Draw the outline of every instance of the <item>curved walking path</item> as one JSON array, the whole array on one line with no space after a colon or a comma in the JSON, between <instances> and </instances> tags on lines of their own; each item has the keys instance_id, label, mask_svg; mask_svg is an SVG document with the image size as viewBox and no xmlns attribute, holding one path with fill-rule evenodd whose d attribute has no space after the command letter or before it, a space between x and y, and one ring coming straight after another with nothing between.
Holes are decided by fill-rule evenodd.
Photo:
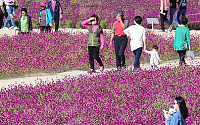
<instances>
[{"instance_id":1,"label":"curved walking path","mask_svg":"<svg viewBox=\"0 0 200 125\"><path fill-rule=\"evenodd\" d=\"M4 79L0 80L0 88L5 87L3 88L7 88L9 87L8 85L14 84L18 85L17 84L25 85L25 84L29 85L32 84L33 86L40 82L41 81L45 82L46 81L48 83L54 81L61 80L67 77L74 77L81 75L81 74L86 75L87 73L87 71L77 70L74 70L70 71L61 73L57 73L53 75L47 74L42 74L42 73L37 75L37 76L28 77L20 78L8 79ZM161 67L168 66L173 67L178 66L178 64L179 60L171 60L169 61L165 61L161 63L162 64L157 67ZM186 60L187 64L190 64L194 66L196 65L200 65L200 57L195 57L195 59L194 60L190 62L186 57ZM141 64L141 69L149 68L150 64L148 63L144 63L146 64ZM105 69L105 71L109 71L113 69L116 70L116 68L107 68L109 69ZM131 68L133 66L130 66L127 68ZM99 70L96 71L99 72Z\"/></svg>"},{"instance_id":2,"label":"curved walking path","mask_svg":"<svg viewBox=\"0 0 200 125\"><path fill-rule=\"evenodd\" d=\"M21 78L5 79L0 79L0 88L4 87L6 88L10 87L7 85L15 84L19 84L23 85L27 84L28 85L30 84L35 85L41 81L52 82L52 81L61 80L66 77L69 77L78 76L82 74L87 74L87 71L77 70L72 70L74 71L70 71L61 73L50 74L44 73L36 74L33 76ZM157 67L170 66L178 66L178 64L179 60L172 60L168 61L165 61L161 63L162 64ZM78 29L67 28L63 29L58 29L64 32L76 33L81 32L88 32L88 30L86 29ZM172 32L167 32L161 33L163 32L157 32L160 30L154 30L154 34L161 35L165 37L175 36L175 31L174 29ZM5 34L9 35L7 36L12 36L15 34L15 30L14 29L8 30L4 30L0 29L0 37ZM200 65L200 57L196 57L191 63L193 64L191 65ZM190 36L191 34L195 35L200 34L200 31L195 30L191 30L190 32ZM143 69L145 68L149 68L149 63L144 63L146 64L141 64L141 68ZM105 71L108 71L117 68L108 68L110 69L105 69ZM110 32L111 32L111 30L106 29L103 31ZM35 32L39 32L39 30L37 29L32 30ZM187 58L186 61L189 65L190 63L190 62ZM129 66L128 68L130 68Z\"/></svg>"}]
</instances>

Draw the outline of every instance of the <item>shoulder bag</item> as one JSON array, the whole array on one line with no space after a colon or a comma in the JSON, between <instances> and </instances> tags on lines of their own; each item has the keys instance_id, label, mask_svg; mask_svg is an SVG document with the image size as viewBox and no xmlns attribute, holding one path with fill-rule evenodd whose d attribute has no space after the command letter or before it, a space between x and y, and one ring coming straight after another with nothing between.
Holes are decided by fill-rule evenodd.
<instances>
[{"instance_id":1,"label":"shoulder bag","mask_svg":"<svg viewBox=\"0 0 200 125\"><path fill-rule=\"evenodd\" d=\"M189 48L187 40L185 42L185 40L181 32L181 30L179 26L180 33L185 43L184 42L184 46L185 50L189 50Z\"/></svg>"}]
</instances>

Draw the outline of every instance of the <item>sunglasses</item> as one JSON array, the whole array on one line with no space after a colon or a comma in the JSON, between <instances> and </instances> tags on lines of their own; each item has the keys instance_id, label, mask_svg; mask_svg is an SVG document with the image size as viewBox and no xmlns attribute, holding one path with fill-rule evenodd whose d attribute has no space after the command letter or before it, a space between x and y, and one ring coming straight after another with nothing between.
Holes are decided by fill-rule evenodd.
<instances>
[{"instance_id":1,"label":"sunglasses","mask_svg":"<svg viewBox=\"0 0 200 125\"><path fill-rule=\"evenodd\" d=\"M179 103L173 103L174 105Z\"/></svg>"}]
</instances>

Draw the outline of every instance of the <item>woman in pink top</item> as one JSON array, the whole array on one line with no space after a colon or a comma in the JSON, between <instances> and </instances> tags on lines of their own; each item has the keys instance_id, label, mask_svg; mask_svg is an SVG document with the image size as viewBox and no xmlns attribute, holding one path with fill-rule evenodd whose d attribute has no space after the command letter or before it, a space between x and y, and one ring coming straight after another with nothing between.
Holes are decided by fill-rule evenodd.
<instances>
[{"instance_id":1,"label":"woman in pink top","mask_svg":"<svg viewBox=\"0 0 200 125\"><path fill-rule=\"evenodd\" d=\"M89 40L87 45L88 45L89 56L89 60L91 69L90 68L90 73L95 73L94 66L94 57L96 60L99 64L100 68L100 72L103 72L104 68L104 66L99 56L99 49L100 47L102 51L103 50L104 42L103 30L101 26L99 25L98 24L98 16L95 14L91 16L90 19L88 19L82 22L81 24L86 28L89 30Z\"/></svg>"},{"instance_id":2,"label":"woman in pink top","mask_svg":"<svg viewBox=\"0 0 200 125\"><path fill-rule=\"evenodd\" d=\"M164 23L165 21L170 27L170 23L168 19L167 20L167 15L169 7L169 0L160 0L161 2L160 13L161 27L161 31L159 32L165 32Z\"/></svg>"}]
</instances>

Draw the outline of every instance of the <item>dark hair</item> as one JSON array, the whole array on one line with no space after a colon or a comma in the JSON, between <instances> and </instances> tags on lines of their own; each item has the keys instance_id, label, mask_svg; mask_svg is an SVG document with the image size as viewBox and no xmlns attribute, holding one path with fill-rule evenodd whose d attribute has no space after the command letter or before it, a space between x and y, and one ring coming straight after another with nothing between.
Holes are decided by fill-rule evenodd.
<instances>
[{"instance_id":1,"label":"dark hair","mask_svg":"<svg viewBox=\"0 0 200 125\"><path fill-rule=\"evenodd\" d=\"M142 20L143 19L139 16L136 16L134 19L137 24L141 24Z\"/></svg>"},{"instance_id":2,"label":"dark hair","mask_svg":"<svg viewBox=\"0 0 200 125\"><path fill-rule=\"evenodd\" d=\"M158 46L157 45L153 45L153 49L154 49L158 50Z\"/></svg>"},{"instance_id":3,"label":"dark hair","mask_svg":"<svg viewBox=\"0 0 200 125\"><path fill-rule=\"evenodd\" d=\"M95 17L97 22L98 25L99 20L98 16L95 14L94 14L90 17Z\"/></svg>"},{"instance_id":4,"label":"dark hair","mask_svg":"<svg viewBox=\"0 0 200 125\"><path fill-rule=\"evenodd\" d=\"M188 110L186 106L185 100L180 96L176 97L175 100L176 100L178 105L179 105L179 109L183 118L186 119L188 116Z\"/></svg>"},{"instance_id":5,"label":"dark hair","mask_svg":"<svg viewBox=\"0 0 200 125\"><path fill-rule=\"evenodd\" d=\"M183 15L180 21L181 21L181 24L186 25L188 23L188 19L185 17Z\"/></svg>"},{"instance_id":6,"label":"dark hair","mask_svg":"<svg viewBox=\"0 0 200 125\"><path fill-rule=\"evenodd\" d=\"M21 11L22 12L23 10L26 14L27 13L27 9L26 8L22 8Z\"/></svg>"}]
</instances>

